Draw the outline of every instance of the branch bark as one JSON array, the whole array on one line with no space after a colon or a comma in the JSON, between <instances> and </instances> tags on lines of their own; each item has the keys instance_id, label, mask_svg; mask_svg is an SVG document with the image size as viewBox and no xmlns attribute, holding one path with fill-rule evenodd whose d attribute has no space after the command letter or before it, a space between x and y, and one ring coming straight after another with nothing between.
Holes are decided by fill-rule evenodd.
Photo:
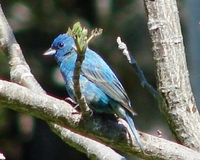
<instances>
[{"instance_id":1,"label":"branch bark","mask_svg":"<svg viewBox=\"0 0 200 160\"><path fill-rule=\"evenodd\" d=\"M65 127L69 129L73 132L86 136L106 144L111 147L119 150L124 153L136 155L143 158L150 159L170 159L177 159L177 157L184 160L189 159L200 160L200 154L188 148L175 143L140 132L141 140L144 145L145 155L140 152L139 146L131 146L129 138L124 128L118 124L112 122L99 116L93 116L86 119L82 119L80 114L77 114L76 110L66 102L52 97L45 94L40 94L17 84L5 81L0 80L0 106L9 108L44 120L48 122L52 122L61 126ZM134 141L133 139L134 144L138 144Z\"/></svg>"},{"instance_id":2,"label":"branch bark","mask_svg":"<svg viewBox=\"0 0 200 160\"><path fill-rule=\"evenodd\" d=\"M178 142L195 150L200 151L200 122L199 113L196 106L193 94L191 88L189 79L189 75L186 62L185 53L179 18L177 5L176 0L168 0L167 2L164 0L158 0L152 1L148 0L144 0L147 15L149 32L152 40L153 46L153 56L156 66L157 85L160 96L160 107L161 111L165 117L170 128L173 134Z\"/></svg>"},{"instance_id":3,"label":"branch bark","mask_svg":"<svg viewBox=\"0 0 200 160\"><path fill-rule=\"evenodd\" d=\"M109 147L108 147L103 144L93 140L87 137L83 136L80 135L62 127L58 125L51 123L50 128L51 126L52 131L59 135L61 134L66 136L62 136L62 140L73 147L74 147L78 150L84 153L88 153L88 149L89 151L88 157L91 159L106 160L125 160L127 159L123 157L115 152ZM91 146L92 143L92 148ZM77 143L74 143L75 142Z\"/></svg>"}]
</instances>

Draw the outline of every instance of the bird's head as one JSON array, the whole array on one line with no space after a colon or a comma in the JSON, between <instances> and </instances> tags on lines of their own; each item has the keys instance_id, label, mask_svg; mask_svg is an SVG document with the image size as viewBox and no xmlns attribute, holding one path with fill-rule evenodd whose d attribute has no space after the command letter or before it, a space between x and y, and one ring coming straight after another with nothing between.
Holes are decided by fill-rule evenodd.
<instances>
[{"instance_id":1,"label":"bird's head","mask_svg":"<svg viewBox=\"0 0 200 160\"><path fill-rule=\"evenodd\" d=\"M52 47L48 49L43 55L51 55L55 56L56 60L59 61L67 55L74 49L73 46L75 46L75 43L72 37L68 36L65 32L65 34L61 34L56 38L54 40L51 46Z\"/></svg>"}]
</instances>

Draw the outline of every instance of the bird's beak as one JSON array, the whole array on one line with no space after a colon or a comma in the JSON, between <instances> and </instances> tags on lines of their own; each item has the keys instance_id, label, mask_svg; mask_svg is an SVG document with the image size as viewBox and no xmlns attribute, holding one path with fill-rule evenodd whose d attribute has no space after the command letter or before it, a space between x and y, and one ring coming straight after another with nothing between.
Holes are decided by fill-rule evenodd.
<instances>
[{"instance_id":1,"label":"bird's beak","mask_svg":"<svg viewBox=\"0 0 200 160\"><path fill-rule=\"evenodd\" d=\"M46 56L47 55L52 55L56 54L56 50L51 48L50 48L46 51L44 52L46 53L42 54Z\"/></svg>"}]
</instances>

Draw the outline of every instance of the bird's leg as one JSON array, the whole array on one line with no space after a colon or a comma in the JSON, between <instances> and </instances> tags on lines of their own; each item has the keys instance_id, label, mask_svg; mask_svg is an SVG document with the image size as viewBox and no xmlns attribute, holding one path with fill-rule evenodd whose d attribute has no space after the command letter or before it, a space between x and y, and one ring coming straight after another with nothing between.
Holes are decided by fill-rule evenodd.
<instances>
[{"instance_id":1,"label":"bird's leg","mask_svg":"<svg viewBox=\"0 0 200 160\"><path fill-rule=\"evenodd\" d=\"M73 105L75 106L73 106L75 110L79 105L78 103L71 98L70 97L66 97L68 98L65 98L65 102L66 101L72 104ZM78 112L73 112L73 114L78 114Z\"/></svg>"},{"instance_id":2,"label":"bird's leg","mask_svg":"<svg viewBox=\"0 0 200 160\"><path fill-rule=\"evenodd\" d=\"M71 98L70 97L66 97L68 98L65 98L65 102L66 101L74 105L74 109L75 109L80 106L79 105L79 104ZM93 115L93 111L91 109L90 114L91 117Z\"/></svg>"},{"instance_id":3,"label":"bird's leg","mask_svg":"<svg viewBox=\"0 0 200 160\"><path fill-rule=\"evenodd\" d=\"M77 104L73 107L76 109L79 105L80 104Z\"/></svg>"}]
</instances>

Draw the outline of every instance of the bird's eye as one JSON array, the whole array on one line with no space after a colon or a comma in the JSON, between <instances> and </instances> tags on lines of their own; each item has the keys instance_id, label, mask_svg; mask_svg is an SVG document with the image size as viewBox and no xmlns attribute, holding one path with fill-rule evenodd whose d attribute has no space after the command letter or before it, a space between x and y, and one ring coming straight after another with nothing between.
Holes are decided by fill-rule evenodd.
<instances>
[{"instance_id":1,"label":"bird's eye","mask_svg":"<svg viewBox=\"0 0 200 160\"><path fill-rule=\"evenodd\" d=\"M62 42L58 44L58 48L62 48L64 46L64 42L63 44Z\"/></svg>"}]
</instances>

